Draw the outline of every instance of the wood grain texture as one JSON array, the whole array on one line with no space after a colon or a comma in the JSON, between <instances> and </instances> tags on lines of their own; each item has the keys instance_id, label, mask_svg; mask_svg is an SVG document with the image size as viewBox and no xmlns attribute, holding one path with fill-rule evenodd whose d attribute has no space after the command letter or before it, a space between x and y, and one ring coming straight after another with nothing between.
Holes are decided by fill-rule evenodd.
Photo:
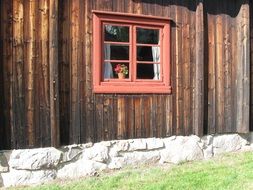
<instances>
[{"instance_id":1,"label":"wood grain texture","mask_svg":"<svg viewBox=\"0 0 253 190\"><path fill-rule=\"evenodd\" d=\"M50 0L49 7L49 60L49 70L50 102L50 115L51 137L51 146L58 146L60 145L60 141L59 120L59 83L58 76L59 78L58 69L58 17L58 1L56 0Z\"/></svg>"},{"instance_id":2,"label":"wood grain texture","mask_svg":"<svg viewBox=\"0 0 253 190\"><path fill-rule=\"evenodd\" d=\"M193 118L194 118L193 122L194 130L194 134L201 135L199 136L203 135L204 119L204 91L203 93L204 87L204 30L203 3L204 2L201 1L197 2L196 15L196 65L195 82L194 103L194 107Z\"/></svg>"},{"instance_id":3,"label":"wood grain texture","mask_svg":"<svg viewBox=\"0 0 253 190\"><path fill-rule=\"evenodd\" d=\"M25 80L24 69L24 34L24 30L23 32L24 24L24 6L23 1L14 1L13 4L13 54L13 59L14 67L13 65L14 81L14 89L15 93L14 102L14 112L19 113L16 117L15 122L15 126L19 126L19 135L20 139L18 145L18 147L25 147L26 145L25 136L26 138L26 128L25 111L24 113L25 107L25 94L25 85L24 78ZM29 130L33 130L31 129L33 124L29 126ZM30 135L29 138L33 138ZM34 141L33 144L37 144Z\"/></svg>"},{"instance_id":4,"label":"wood grain texture","mask_svg":"<svg viewBox=\"0 0 253 190\"><path fill-rule=\"evenodd\" d=\"M36 41L37 47L37 54L37 63L36 72L37 76L36 78L37 92L36 97L37 101L37 107L35 111L37 112L38 116L36 120L37 132L36 139L40 142L40 146L51 146L51 140L50 117L50 99L49 76L49 0L42 0L38 2L37 13L37 23L36 27L38 28L38 32L36 33L37 37L36 36L37 42Z\"/></svg>"},{"instance_id":5,"label":"wood grain texture","mask_svg":"<svg viewBox=\"0 0 253 190\"><path fill-rule=\"evenodd\" d=\"M1 18L2 20L1 25L3 48L2 56L3 64L3 85L4 95L3 99L4 103L3 102L4 113L3 118L4 116L4 147L8 148L15 147L16 145L16 133L14 124L13 105L13 72L12 65L13 67L12 59L13 59L12 55L13 51L12 46L12 33L13 29L12 22L12 2L7 1L9 0L5 0L1 2L1 13L2 17Z\"/></svg>"},{"instance_id":6,"label":"wood grain texture","mask_svg":"<svg viewBox=\"0 0 253 190\"><path fill-rule=\"evenodd\" d=\"M251 0L250 3L250 59L251 57L250 62L250 66L251 70L250 77L251 81L250 79L250 90L251 88L250 95L250 104L251 102L250 109L250 131L252 131L253 129L253 44L252 46L253 42L253 3Z\"/></svg>"},{"instance_id":7,"label":"wood grain texture","mask_svg":"<svg viewBox=\"0 0 253 190\"><path fill-rule=\"evenodd\" d=\"M237 99L236 112L237 110L236 117L236 127L238 132L244 132L249 130L249 103L250 83L249 85L250 78L249 74L250 70L250 46L249 41L250 37L249 28L249 4L243 4L241 7L238 18L237 19L237 28L238 26L237 34L237 48L238 46L237 52L238 56L237 59L238 63L236 68L237 72L236 78L237 94L236 92Z\"/></svg>"},{"instance_id":8,"label":"wood grain texture","mask_svg":"<svg viewBox=\"0 0 253 190\"><path fill-rule=\"evenodd\" d=\"M4 109L4 74L3 65L4 63L2 57L3 59L3 32L4 34L3 27L3 13L4 11L2 10L3 4L2 6L3 2L4 1L0 1L0 59L0 95L0 125L2 126L0 129L0 149L3 149L5 145L5 128Z\"/></svg>"},{"instance_id":9,"label":"wood grain texture","mask_svg":"<svg viewBox=\"0 0 253 190\"><path fill-rule=\"evenodd\" d=\"M70 53L71 53L70 60L71 64L70 69L70 101L71 105L70 118L70 142L71 144L76 143L80 143L80 118L81 120L80 113L80 90L79 86L80 72L80 52L79 54L81 47L80 24L80 1L78 0L73 0L72 2L71 0L70 11L70 24L71 22L70 29L71 48Z\"/></svg>"},{"instance_id":10,"label":"wood grain texture","mask_svg":"<svg viewBox=\"0 0 253 190\"><path fill-rule=\"evenodd\" d=\"M252 81L253 55L252 45L253 41L253 24L252 2L248 0L240 0L236 1L226 0L222 1L218 0L207 1L199 0L190 1L176 0L93 0L66 0L62 1L56 0L1 0L0 5L0 63L0 125L5 127L0 128L0 148L20 148L91 142L96 142L104 140L152 137L162 137L174 135L206 134L239 132L245 133L252 129L253 107L252 99L253 89ZM93 69L92 10L133 13L171 18L171 74L172 94L94 94L92 87Z\"/></svg>"}]
</instances>

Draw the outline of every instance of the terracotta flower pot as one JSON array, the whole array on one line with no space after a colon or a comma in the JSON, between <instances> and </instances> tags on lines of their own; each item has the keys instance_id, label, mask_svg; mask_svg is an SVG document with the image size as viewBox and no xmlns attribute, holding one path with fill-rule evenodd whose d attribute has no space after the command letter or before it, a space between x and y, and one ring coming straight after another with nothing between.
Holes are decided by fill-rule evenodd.
<instances>
[{"instance_id":1,"label":"terracotta flower pot","mask_svg":"<svg viewBox=\"0 0 253 190\"><path fill-rule=\"evenodd\" d=\"M121 79L125 79L125 74L123 73L118 73L118 78Z\"/></svg>"}]
</instances>

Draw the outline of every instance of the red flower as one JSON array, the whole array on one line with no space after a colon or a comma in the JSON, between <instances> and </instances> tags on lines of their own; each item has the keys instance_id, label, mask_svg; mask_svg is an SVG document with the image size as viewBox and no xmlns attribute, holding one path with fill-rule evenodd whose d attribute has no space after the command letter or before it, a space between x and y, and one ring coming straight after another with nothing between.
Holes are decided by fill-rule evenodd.
<instances>
[{"instance_id":1,"label":"red flower","mask_svg":"<svg viewBox=\"0 0 253 190\"><path fill-rule=\"evenodd\" d=\"M128 73L128 69L126 65L122 64L117 64L114 70L116 73L124 73L126 76Z\"/></svg>"}]
</instances>

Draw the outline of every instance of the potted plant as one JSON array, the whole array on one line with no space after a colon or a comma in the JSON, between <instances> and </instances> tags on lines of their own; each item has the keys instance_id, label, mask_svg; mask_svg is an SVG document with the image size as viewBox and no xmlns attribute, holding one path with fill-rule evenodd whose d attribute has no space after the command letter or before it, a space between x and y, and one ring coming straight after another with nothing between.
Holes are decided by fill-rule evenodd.
<instances>
[{"instance_id":1,"label":"potted plant","mask_svg":"<svg viewBox=\"0 0 253 190\"><path fill-rule=\"evenodd\" d=\"M128 73L128 67L126 65L122 64L117 64L114 70L118 75L119 80L120 79L124 79L125 77Z\"/></svg>"}]
</instances>

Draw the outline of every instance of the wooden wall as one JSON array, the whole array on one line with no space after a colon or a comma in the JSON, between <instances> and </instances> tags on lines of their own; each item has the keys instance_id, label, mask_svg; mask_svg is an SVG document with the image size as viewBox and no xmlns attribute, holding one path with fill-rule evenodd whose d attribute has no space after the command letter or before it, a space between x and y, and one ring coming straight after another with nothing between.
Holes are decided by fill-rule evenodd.
<instances>
[{"instance_id":1,"label":"wooden wall","mask_svg":"<svg viewBox=\"0 0 253 190\"><path fill-rule=\"evenodd\" d=\"M197 0L191 1L175 0L39 0L0 0L1 11L0 18L1 24L0 63L0 148L15 148L34 147L78 143L92 141L147 137L162 137L174 135L206 134L232 132L248 132L252 128L253 108L252 96L253 88L253 46L249 47L253 42L253 15L249 5L253 3L248 0ZM92 89L92 10L115 11L168 17L172 19L171 37L172 89L172 95L146 94L93 94Z\"/></svg>"},{"instance_id":2,"label":"wooden wall","mask_svg":"<svg viewBox=\"0 0 253 190\"><path fill-rule=\"evenodd\" d=\"M250 109L250 131L253 131L253 3L251 0L250 3L250 53L251 51L250 56L250 72L251 70L250 79L250 90L251 88L250 95L250 104L251 102Z\"/></svg>"}]
</instances>

